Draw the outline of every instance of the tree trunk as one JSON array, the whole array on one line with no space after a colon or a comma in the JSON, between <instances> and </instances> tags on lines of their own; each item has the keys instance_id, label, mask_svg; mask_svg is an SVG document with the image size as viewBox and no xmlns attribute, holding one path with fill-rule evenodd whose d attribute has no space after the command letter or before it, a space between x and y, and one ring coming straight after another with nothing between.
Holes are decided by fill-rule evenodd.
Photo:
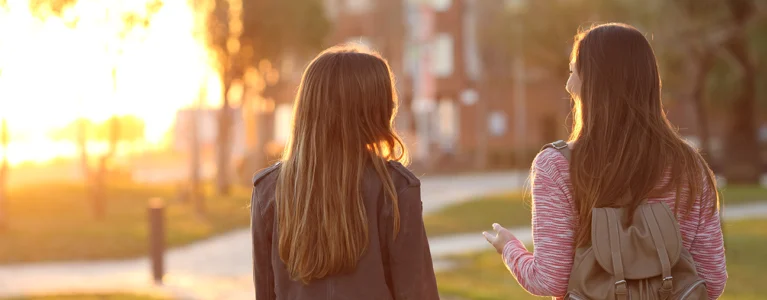
<instances>
[{"instance_id":1,"label":"tree trunk","mask_svg":"<svg viewBox=\"0 0 767 300\"><path fill-rule=\"evenodd\" d=\"M80 164L82 175L86 182L90 183L91 177L89 163L89 155L87 149L87 127L85 119L79 119L77 122L77 146L80 156Z\"/></svg>"},{"instance_id":2,"label":"tree trunk","mask_svg":"<svg viewBox=\"0 0 767 300\"><path fill-rule=\"evenodd\" d=\"M732 102L729 119L730 122L725 146L727 157L724 172L728 182L738 184L758 184L760 179L760 169L759 164L760 160L755 118L756 108L756 71L755 64L751 58L745 24L753 12L753 2L745 0L734 1L728 1L735 22L741 27L725 44L727 50L737 62L742 72L740 93Z\"/></svg>"},{"instance_id":3,"label":"tree trunk","mask_svg":"<svg viewBox=\"0 0 767 300\"><path fill-rule=\"evenodd\" d=\"M97 220L103 220L106 216L107 190L109 171L109 163L116 154L121 136L120 120L118 116L114 115L109 122L109 150L99 158L96 172L91 172L93 176L91 183L94 215Z\"/></svg>"},{"instance_id":4,"label":"tree trunk","mask_svg":"<svg viewBox=\"0 0 767 300\"><path fill-rule=\"evenodd\" d=\"M755 117L755 71L753 65L748 60L745 45L732 45L731 52L743 68L742 87L740 93L733 102L730 109L730 124L726 140L727 163L724 169L726 177L729 183L744 184L758 184L760 178L758 144Z\"/></svg>"},{"instance_id":5,"label":"tree trunk","mask_svg":"<svg viewBox=\"0 0 767 300\"><path fill-rule=\"evenodd\" d=\"M104 176L92 171L90 167L90 157L87 148L87 142L88 138L87 133L87 121L84 119L79 119L77 127L77 145L80 156L80 165L83 178L86 184L86 188L93 216L95 219L99 220L103 219L104 215L101 187L99 180ZM101 159L98 165L98 170L101 170Z\"/></svg>"},{"instance_id":6,"label":"tree trunk","mask_svg":"<svg viewBox=\"0 0 767 300\"><path fill-rule=\"evenodd\" d=\"M201 90L197 105L191 112L190 121L191 126L190 147L190 181L189 196L194 206L196 214L199 216L204 216L206 212L205 200L201 182L200 141L200 129L201 107L202 100L205 94L205 89Z\"/></svg>"},{"instance_id":7,"label":"tree trunk","mask_svg":"<svg viewBox=\"0 0 767 300\"><path fill-rule=\"evenodd\" d=\"M7 159L4 154L2 162L0 166L0 230L7 228L8 218L7 208L8 206L7 201L8 203L7 185L9 172L9 168Z\"/></svg>"},{"instance_id":8,"label":"tree trunk","mask_svg":"<svg viewBox=\"0 0 767 300\"><path fill-rule=\"evenodd\" d=\"M95 219L100 221L105 219L106 215L106 198L107 164L108 157L105 155L100 157L97 166L97 170L93 174L90 184L92 204L94 216Z\"/></svg>"},{"instance_id":9,"label":"tree trunk","mask_svg":"<svg viewBox=\"0 0 767 300\"><path fill-rule=\"evenodd\" d=\"M218 120L217 149L217 157L216 162L217 166L216 187L216 191L218 195L229 195L231 182L230 180L231 150L232 110L230 106L228 93L231 86L231 79L229 76L225 79L223 103L219 111Z\"/></svg>"},{"instance_id":10,"label":"tree trunk","mask_svg":"<svg viewBox=\"0 0 767 300\"><path fill-rule=\"evenodd\" d=\"M0 128L0 143L2 144L3 154L3 158L0 164L0 230L6 228L8 215L7 212L7 186L9 170L8 161L8 149L9 137L7 123L6 119L2 119L2 128Z\"/></svg>"},{"instance_id":11,"label":"tree trunk","mask_svg":"<svg viewBox=\"0 0 767 300\"><path fill-rule=\"evenodd\" d=\"M688 61L691 73L692 83L691 81L690 95L691 101L694 106L698 128L698 135L700 139L702 153L705 159L711 164L712 155L710 138L710 134L708 118L708 111L704 95L707 76L713 66L713 57L712 53L706 51L692 58Z\"/></svg>"}]
</instances>

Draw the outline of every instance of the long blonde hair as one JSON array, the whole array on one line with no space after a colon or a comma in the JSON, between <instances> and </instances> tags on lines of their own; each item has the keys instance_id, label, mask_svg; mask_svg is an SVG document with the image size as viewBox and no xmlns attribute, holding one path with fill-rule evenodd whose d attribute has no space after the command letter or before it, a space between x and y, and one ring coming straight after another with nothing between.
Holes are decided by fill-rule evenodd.
<instances>
[{"instance_id":1,"label":"long blonde hair","mask_svg":"<svg viewBox=\"0 0 767 300\"><path fill-rule=\"evenodd\" d=\"M582 83L580 95L575 97L573 130L570 139L574 144L570 173L580 225L576 232L576 246L584 246L590 242L591 212L594 207L627 206L629 218L643 199L659 196L671 190L676 189L676 212L682 206L686 215L704 192L704 185L710 186L709 195L702 199L715 199L709 203L701 203L701 208L713 213L718 207L718 197L713 173L700 154L683 140L667 119L661 101L661 82L655 56L649 43L642 33L629 25L613 23L598 26L577 35L571 57ZM660 189L656 188L666 173L670 171L670 181ZM682 186L689 188L690 193L681 193ZM626 191L631 191L630 199L625 198ZM617 203L627 199L628 203Z\"/></svg>"},{"instance_id":2,"label":"long blonde hair","mask_svg":"<svg viewBox=\"0 0 767 300\"><path fill-rule=\"evenodd\" d=\"M276 187L276 206L278 218L279 254L292 279L307 283L312 280L353 270L368 246L368 222L361 187L363 175L367 166L372 166L383 184L385 195L392 207L395 237L399 229L399 215L397 194L386 164L388 159L407 163L407 150L392 126L398 105L393 75L387 62L377 54L355 46L337 46L325 50L312 61L305 71L295 99L292 132L285 149Z\"/></svg>"}]
</instances>

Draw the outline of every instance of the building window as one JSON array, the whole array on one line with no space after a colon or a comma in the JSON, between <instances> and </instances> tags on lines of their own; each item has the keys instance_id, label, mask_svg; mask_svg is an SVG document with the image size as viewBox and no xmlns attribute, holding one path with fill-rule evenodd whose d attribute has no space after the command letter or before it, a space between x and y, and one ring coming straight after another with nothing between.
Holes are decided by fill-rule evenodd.
<instances>
[{"instance_id":1,"label":"building window","mask_svg":"<svg viewBox=\"0 0 767 300\"><path fill-rule=\"evenodd\" d=\"M451 6L452 4L452 0L432 0L432 3L435 10L439 12L443 12L448 10Z\"/></svg>"},{"instance_id":2,"label":"building window","mask_svg":"<svg viewBox=\"0 0 767 300\"><path fill-rule=\"evenodd\" d=\"M440 33L435 36L434 42L432 60L433 58L433 71L436 76L441 77L448 77L453 73L454 63L454 44L453 37L447 33Z\"/></svg>"},{"instance_id":3,"label":"building window","mask_svg":"<svg viewBox=\"0 0 767 300\"><path fill-rule=\"evenodd\" d=\"M276 143L283 145L286 143L289 137L292 124L292 105L283 103L278 105L275 111L274 118L274 139Z\"/></svg>"},{"instance_id":4,"label":"building window","mask_svg":"<svg viewBox=\"0 0 767 300\"><path fill-rule=\"evenodd\" d=\"M437 109L437 119L438 121L437 128L440 146L445 150L449 150L453 148L457 140L458 134L458 129L459 117L457 111L456 105L452 99L443 99L439 101Z\"/></svg>"},{"instance_id":5,"label":"building window","mask_svg":"<svg viewBox=\"0 0 767 300\"><path fill-rule=\"evenodd\" d=\"M370 0L346 0L346 10L351 13L355 14L358 13L362 13L366 12L370 10L372 6L372 1Z\"/></svg>"},{"instance_id":6,"label":"building window","mask_svg":"<svg viewBox=\"0 0 767 300\"><path fill-rule=\"evenodd\" d=\"M502 136L506 133L507 129L507 117L503 111L495 111L490 113L488 120L488 128L492 136Z\"/></svg>"}]
</instances>

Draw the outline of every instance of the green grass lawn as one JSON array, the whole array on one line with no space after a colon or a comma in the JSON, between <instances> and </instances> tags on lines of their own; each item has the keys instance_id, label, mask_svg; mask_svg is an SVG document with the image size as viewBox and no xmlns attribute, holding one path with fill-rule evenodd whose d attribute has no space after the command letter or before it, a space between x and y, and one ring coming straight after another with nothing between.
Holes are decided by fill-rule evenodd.
<instances>
[{"instance_id":1,"label":"green grass lawn","mask_svg":"<svg viewBox=\"0 0 767 300\"><path fill-rule=\"evenodd\" d=\"M425 227L429 236L435 236L459 233L478 232L491 229L491 223L497 222L507 227L529 225L531 221L531 205L528 193L526 200L522 192L512 192L479 198L447 207L435 213L424 216Z\"/></svg>"},{"instance_id":2,"label":"green grass lawn","mask_svg":"<svg viewBox=\"0 0 767 300\"><path fill-rule=\"evenodd\" d=\"M767 292L767 287L764 283L764 272L767 268L767 238L767 220L750 220L746 221L730 222L725 224L727 232L726 241L729 279L722 300L750 300L763 299ZM503 265L499 255L493 251L457 257L459 267L449 272L436 274L440 293L462 299L482 300L519 299L542 299L530 295L520 287Z\"/></svg>"},{"instance_id":3,"label":"green grass lawn","mask_svg":"<svg viewBox=\"0 0 767 300\"><path fill-rule=\"evenodd\" d=\"M106 218L100 222L94 219L84 186L73 184L46 184L35 187L23 187L9 191L9 201L6 205L8 212L8 225L0 234L0 264L46 261L108 259L142 256L147 252L148 244L147 202L150 197L159 196L166 199L166 223L167 243L169 247L181 245L245 226L249 223L249 190L237 187L230 197L209 197L205 203L209 211L205 218L200 218L195 214L191 204L177 202L175 195L175 187L168 185L161 186L125 184L109 188Z\"/></svg>"},{"instance_id":4,"label":"green grass lawn","mask_svg":"<svg viewBox=\"0 0 767 300\"><path fill-rule=\"evenodd\" d=\"M424 220L427 231L430 236L436 236L459 233L478 232L491 229L491 223L496 222L506 227L529 226L531 219L531 200L529 192L524 195L520 192L511 192L502 194L484 197L447 207L435 213L425 216ZM723 205L735 205L758 201L767 201L767 189L755 186L728 186L721 190L721 197Z\"/></svg>"},{"instance_id":5,"label":"green grass lawn","mask_svg":"<svg viewBox=\"0 0 767 300\"><path fill-rule=\"evenodd\" d=\"M72 295L61 295L39 296L30 297L12 298L4 298L1 300L165 300L170 298L161 298L150 296L139 295L123 294L108 294L86 295L81 295L74 294Z\"/></svg>"},{"instance_id":6,"label":"green grass lawn","mask_svg":"<svg viewBox=\"0 0 767 300\"><path fill-rule=\"evenodd\" d=\"M732 205L741 204L758 201L767 201L767 188L756 186L738 186L734 185L732 186L726 186L720 189L721 194L720 199L724 205Z\"/></svg>"}]
</instances>

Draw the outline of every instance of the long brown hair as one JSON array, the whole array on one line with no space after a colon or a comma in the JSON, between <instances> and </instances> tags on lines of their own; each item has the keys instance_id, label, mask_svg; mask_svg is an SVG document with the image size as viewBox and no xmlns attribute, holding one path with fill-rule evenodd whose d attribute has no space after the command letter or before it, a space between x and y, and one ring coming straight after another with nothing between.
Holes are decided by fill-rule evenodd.
<instances>
[{"instance_id":1,"label":"long brown hair","mask_svg":"<svg viewBox=\"0 0 767 300\"><path fill-rule=\"evenodd\" d=\"M363 175L367 166L372 166L383 183L386 197L392 206L395 237L399 229L398 198L386 164L387 160L407 161L407 154L404 145L392 126L398 105L392 72L387 62L377 54L355 46L348 45L329 48L317 56L305 70L295 101L292 132L286 146L276 187L276 206L278 218L279 254L292 279L305 282L353 270L368 246L368 223L361 187Z\"/></svg>"},{"instance_id":2,"label":"long brown hair","mask_svg":"<svg viewBox=\"0 0 767 300\"><path fill-rule=\"evenodd\" d=\"M659 196L676 188L675 212L679 214L679 208L683 207L686 215L704 192L704 180L712 188L708 191L714 194L714 203L702 203L701 208L712 208L711 212L718 208L718 196L714 175L698 151L686 143L668 121L661 102L661 81L655 56L647 39L637 30L629 25L612 23L597 26L576 35L571 60L582 82L579 95L573 95L574 103L573 107L574 121L570 141L574 143L570 173L580 225L576 232L576 246L584 246L590 242L591 212L594 207L624 206L629 218L643 199ZM657 188L669 171L671 179L661 188ZM681 193L683 187L688 187L691 193Z\"/></svg>"}]
</instances>

